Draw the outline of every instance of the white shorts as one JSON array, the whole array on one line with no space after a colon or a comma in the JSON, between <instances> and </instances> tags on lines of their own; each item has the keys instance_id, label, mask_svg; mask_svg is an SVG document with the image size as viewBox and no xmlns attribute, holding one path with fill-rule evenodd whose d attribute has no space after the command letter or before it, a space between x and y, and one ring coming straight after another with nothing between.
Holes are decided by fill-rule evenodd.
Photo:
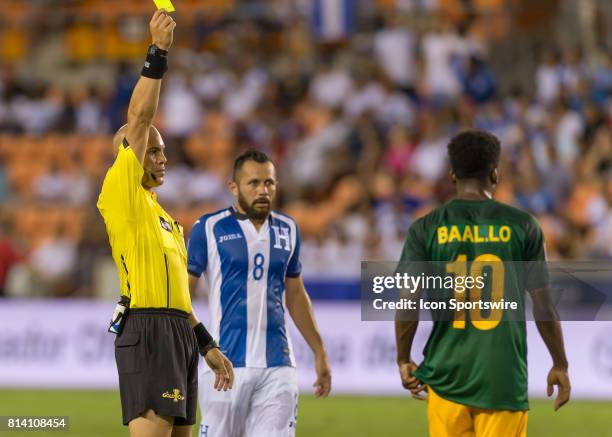
<instances>
[{"instance_id":1,"label":"white shorts","mask_svg":"<svg viewBox=\"0 0 612 437\"><path fill-rule=\"evenodd\" d=\"M298 392L296 368L286 366L269 368L234 368L235 379L233 389L223 392L216 391L213 387L214 381L214 373L208 370L200 374L198 391L202 418L199 430L199 437L295 437L297 414Z\"/></svg>"}]
</instances>

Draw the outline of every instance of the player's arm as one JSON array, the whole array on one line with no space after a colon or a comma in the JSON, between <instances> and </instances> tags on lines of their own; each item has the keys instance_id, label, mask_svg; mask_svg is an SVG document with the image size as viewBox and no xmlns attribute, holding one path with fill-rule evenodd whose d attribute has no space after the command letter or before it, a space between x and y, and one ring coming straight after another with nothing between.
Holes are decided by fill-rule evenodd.
<instances>
[{"instance_id":1,"label":"player's arm","mask_svg":"<svg viewBox=\"0 0 612 437\"><path fill-rule=\"evenodd\" d=\"M317 375L317 379L314 384L315 394L318 397L326 397L331 390L331 373L326 351L323 342L322 338L317 328L313 312L311 301L306 291L301 275L294 277L287 277L285 287L287 309L296 326L315 355L315 368Z\"/></svg>"},{"instance_id":2,"label":"player's arm","mask_svg":"<svg viewBox=\"0 0 612 437\"><path fill-rule=\"evenodd\" d=\"M402 386L411 391L412 395L415 399L423 400L424 398L420 393L427 390L426 385L421 383L413 374L416 370L418 366L411 358L411 351L415 335L418 327L419 319L419 314L418 309L396 310L395 331L397 354L397 362L399 369ZM412 300L418 302L421 296L421 292L412 293L405 291L401 293L401 298Z\"/></svg>"},{"instance_id":3,"label":"player's arm","mask_svg":"<svg viewBox=\"0 0 612 437\"><path fill-rule=\"evenodd\" d=\"M413 374L418 366L411 358L411 349L418 326L419 318L418 306L414 309L396 310L395 328L397 359L402 386L411 391L413 398L421 400L425 398L420 393L427 390L426 385L420 382ZM412 274L421 274L417 270L421 269L426 265L422 261L427 259L425 246L421 239L424 232L422 221L417 221L410 226L398 266L397 271ZM403 289L400 294L402 298L417 302L421 299L422 289L411 292Z\"/></svg>"},{"instance_id":4,"label":"player's arm","mask_svg":"<svg viewBox=\"0 0 612 437\"><path fill-rule=\"evenodd\" d=\"M410 321L402 320L397 320L403 318L400 314L396 313L395 330L397 353L397 362L400 367L404 364L412 362L411 355L411 350L413 342L417 329L419 321L417 320Z\"/></svg>"},{"instance_id":5,"label":"player's arm","mask_svg":"<svg viewBox=\"0 0 612 437\"><path fill-rule=\"evenodd\" d=\"M537 328L553 360L553 366L547 375L547 395L552 397L554 384L558 386L558 392L554 407L556 411L569 401L571 389L568 372L568 363L564 346L562 330L558 315L550 294L548 269L546 263L545 247L543 233L537 221L533 218L527 226L527 241L524 259L528 261L526 265L526 288L530 293L533 303L533 313Z\"/></svg>"},{"instance_id":6,"label":"player's arm","mask_svg":"<svg viewBox=\"0 0 612 437\"><path fill-rule=\"evenodd\" d=\"M554 407L555 411L568 402L570 398L571 388L568 371L568 363L565 351L561 324L555 307L552 301L548 287L544 287L531 292L533 303L533 312L537 328L553 360L553 367L549 372L547 378L547 396L552 396L554 390L553 386L558 386L558 392Z\"/></svg>"},{"instance_id":7,"label":"player's arm","mask_svg":"<svg viewBox=\"0 0 612 437\"><path fill-rule=\"evenodd\" d=\"M161 78L166 69L166 54L173 41L173 31L176 24L163 8L155 12L149 24L152 42L156 47L150 47L142 74L135 87L130 100L127 116L127 128L126 139L139 161L143 163L148 141L149 131L156 113L160 94Z\"/></svg>"}]
</instances>

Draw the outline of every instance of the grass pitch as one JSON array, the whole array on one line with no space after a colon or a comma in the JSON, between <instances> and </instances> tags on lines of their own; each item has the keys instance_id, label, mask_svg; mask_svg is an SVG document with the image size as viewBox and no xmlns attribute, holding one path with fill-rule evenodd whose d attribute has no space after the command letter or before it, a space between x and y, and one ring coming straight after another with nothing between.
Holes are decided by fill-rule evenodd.
<instances>
[{"instance_id":1,"label":"grass pitch","mask_svg":"<svg viewBox=\"0 0 612 437\"><path fill-rule=\"evenodd\" d=\"M310 396L301 396L299 407L297 436L320 437L398 437L427 436L425 409L426 404L409 398L382 397L333 396L326 399L316 399ZM39 390L10 390L0 389L0 416L15 415L56 415L69 416L70 429L66 432L38 432L0 431L0 435L10 437L27 437L47 435L60 437L64 435L72 437L105 437L128 436L127 428L121 426L121 414L118 391ZM612 402L582 401L572 401L555 414L552 400L532 400L527 432L530 437L548 436L563 437L612 437Z\"/></svg>"}]
</instances>

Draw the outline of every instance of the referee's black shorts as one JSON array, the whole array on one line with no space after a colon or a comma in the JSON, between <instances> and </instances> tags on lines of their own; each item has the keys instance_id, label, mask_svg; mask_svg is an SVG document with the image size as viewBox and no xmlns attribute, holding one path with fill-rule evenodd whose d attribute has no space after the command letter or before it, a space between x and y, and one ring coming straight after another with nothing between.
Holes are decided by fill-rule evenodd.
<instances>
[{"instance_id":1,"label":"referee's black shorts","mask_svg":"<svg viewBox=\"0 0 612 437\"><path fill-rule=\"evenodd\" d=\"M119 383L124 426L151 408L158 416L170 416L175 418L174 425L191 425L196 423L197 395L197 367L199 358L197 342L186 313L178 310L168 309L140 308L130 310L122 334L115 339L115 355L119 376Z\"/></svg>"}]
</instances>

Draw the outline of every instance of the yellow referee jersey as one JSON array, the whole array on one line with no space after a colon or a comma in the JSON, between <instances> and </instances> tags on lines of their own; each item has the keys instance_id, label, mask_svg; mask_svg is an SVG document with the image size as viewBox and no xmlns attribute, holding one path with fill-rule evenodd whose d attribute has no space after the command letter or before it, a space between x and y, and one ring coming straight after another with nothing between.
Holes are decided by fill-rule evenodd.
<instances>
[{"instance_id":1,"label":"yellow referee jersey","mask_svg":"<svg viewBox=\"0 0 612 437\"><path fill-rule=\"evenodd\" d=\"M130 308L172 308L191 313L191 301L189 293L185 247L182 227L169 216L158 203L155 194L142 187L141 182L144 172L142 165L131 148L124 142L120 147L115 162L106 174L98 200L97 206L105 221L113 256L118 269L121 288L121 294L131 297Z\"/></svg>"}]
</instances>

